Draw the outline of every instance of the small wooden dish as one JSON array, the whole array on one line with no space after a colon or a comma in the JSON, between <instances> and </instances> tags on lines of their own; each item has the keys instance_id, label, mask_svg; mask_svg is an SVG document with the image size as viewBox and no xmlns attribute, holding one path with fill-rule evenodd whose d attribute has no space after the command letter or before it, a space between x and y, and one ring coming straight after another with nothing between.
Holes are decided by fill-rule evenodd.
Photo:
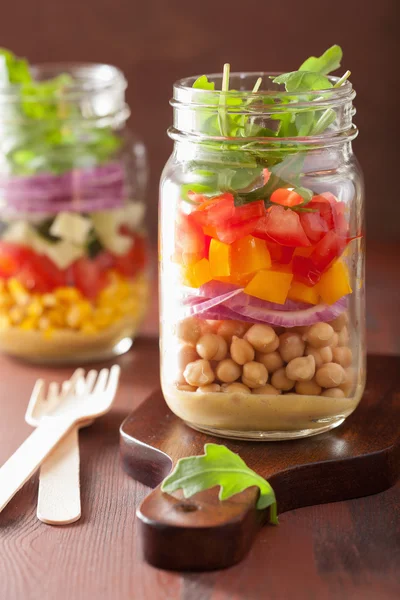
<instances>
[{"instance_id":1,"label":"small wooden dish","mask_svg":"<svg viewBox=\"0 0 400 600\"><path fill-rule=\"evenodd\" d=\"M249 466L269 481L276 493L279 513L310 505L349 499L377 493L393 486L400 474L400 357L372 356L368 358L368 384L363 398L357 410L338 429L307 439L270 443L231 441L209 436L190 429L168 409L160 390L153 394L125 420L120 429L120 439L123 467L130 476L151 487L158 486L177 460L183 456L202 454L206 442L222 443L241 456ZM218 489L207 490L186 500L181 495L173 496L162 493L158 487L142 502L138 510L145 559L151 564L164 569L185 570L208 570L228 567L240 561L250 548L258 530L268 518L268 511L258 511L255 507L258 495L257 488L251 488L223 502L218 501Z\"/></svg>"}]
</instances>

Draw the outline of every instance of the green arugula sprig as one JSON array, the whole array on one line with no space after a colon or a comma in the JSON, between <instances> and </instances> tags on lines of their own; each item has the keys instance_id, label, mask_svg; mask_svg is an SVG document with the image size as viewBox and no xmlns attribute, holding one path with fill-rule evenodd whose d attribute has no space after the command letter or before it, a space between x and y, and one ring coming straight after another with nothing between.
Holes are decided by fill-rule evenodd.
<instances>
[{"instance_id":1,"label":"green arugula sprig","mask_svg":"<svg viewBox=\"0 0 400 600\"><path fill-rule=\"evenodd\" d=\"M259 77L250 95L245 101L237 94L229 95L229 86L230 66L225 64L221 91L215 90L215 82L210 82L204 74L194 82L193 88L210 92L210 94L202 94L197 100L200 106L197 110L200 130L211 137L220 136L230 138L251 137L270 137L269 149L261 148L256 140L246 144L236 143L227 145L212 141L205 143L202 152L204 158L192 162L188 168L190 180L184 183L181 190L183 199L189 201L188 191L194 191L210 196L216 195L222 191L230 191L234 196L236 206L263 199L268 207L271 193L279 187L291 187L304 198L304 203L291 209L301 211L309 211L305 206L312 196L312 191L300 185L300 177L303 160L300 145L295 142L295 138L320 135L333 124L337 113L331 108L313 110L312 103L317 102L320 96L309 92L337 88L344 84L350 75L348 70L334 85L326 75L339 68L342 58L342 49L335 44L319 57L311 57L302 63L299 70L271 77L274 84L283 85L288 95L272 94L265 96L258 94L262 81ZM248 109L255 101L273 105L279 103L279 112L271 110L270 121L278 123L276 128L261 126L255 122ZM260 185L260 169L267 167L271 170L271 178L265 186ZM296 170L287 176L286 164L291 162L293 153L300 159ZM281 143L279 138L292 138L291 143ZM308 102L309 106L297 107L302 102ZM202 109L201 104L207 105L207 109Z\"/></svg>"},{"instance_id":2,"label":"green arugula sprig","mask_svg":"<svg viewBox=\"0 0 400 600\"><path fill-rule=\"evenodd\" d=\"M51 172L59 174L77 167L91 167L111 159L121 146L121 139L109 128L88 127L80 116L78 107L66 101L66 94L74 79L66 73L45 81L35 81L30 71L28 62L5 49L0 49L0 83L3 88L12 85L19 85L19 104L6 107L6 113L2 117L4 121L1 143L13 174L20 175L30 175L41 172Z\"/></svg>"},{"instance_id":3,"label":"green arugula sprig","mask_svg":"<svg viewBox=\"0 0 400 600\"><path fill-rule=\"evenodd\" d=\"M276 497L272 488L268 482L254 471L249 468L240 456L222 445L210 443L204 445L204 455L195 456L183 458L178 461L172 473L162 483L161 490L169 494L182 488L185 499L199 492L220 485L219 498L222 502L252 486L258 486L260 493L256 508L261 510L270 507L270 523L278 524Z\"/></svg>"}]
</instances>

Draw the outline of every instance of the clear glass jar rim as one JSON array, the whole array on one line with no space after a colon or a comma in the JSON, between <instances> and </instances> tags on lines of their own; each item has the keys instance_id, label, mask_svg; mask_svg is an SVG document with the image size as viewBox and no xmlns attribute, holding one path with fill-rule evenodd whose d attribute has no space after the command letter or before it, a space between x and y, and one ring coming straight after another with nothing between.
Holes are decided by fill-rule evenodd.
<instances>
[{"instance_id":1,"label":"clear glass jar rim","mask_svg":"<svg viewBox=\"0 0 400 600\"><path fill-rule=\"evenodd\" d=\"M66 84L63 90L63 98L67 101L73 101L78 99L83 95L105 92L113 90L123 92L127 86L127 81L123 73L119 68L109 64L104 63L76 62L61 62L57 63L41 63L31 66L31 72L35 80L40 81L44 81L62 74L69 74L72 78L72 83ZM0 84L0 102L7 102L20 99L21 84ZM24 102L29 101L29 95L24 90ZM44 97L40 102L47 102ZM33 101L37 101L37 97L33 97ZM49 102L53 99L49 98Z\"/></svg>"},{"instance_id":2,"label":"clear glass jar rim","mask_svg":"<svg viewBox=\"0 0 400 600\"><path fill-rule=\"evenodd\" d=\"M255 93L251 89L241 90L233 89L223 93L228 97L248 99L257 96L263 97L282 98L297 96L310 96L314 98L322 97L324 100L328 95L331 102L340 101L348 101L354 98L355 92L350 81L346 80L339 88L329 88L317 90L306 90L299 92L289 92L285 90L275 89L260 89ZM222 94L221 89L207 90L192 87L194 82L198 79L199 75L183 78L176 81L173 86L174 92L174 99L171 103L184 97L188 99L188 104L196 104L195 99L203 96L218 97ZM273 83L269 77L276 77L284 73L280 72L255 71L257 72L232 72L230 75L230 81L243 81L252 79L255 81L260 77L265 81ZM215 73L211 74L205 74L208 80L215 82L222 82L223 73ZM333 85L339 81L341 77L328 76L328 78ZM193 102L189 99L191 95Z\"/></svg>"}]
</instances>

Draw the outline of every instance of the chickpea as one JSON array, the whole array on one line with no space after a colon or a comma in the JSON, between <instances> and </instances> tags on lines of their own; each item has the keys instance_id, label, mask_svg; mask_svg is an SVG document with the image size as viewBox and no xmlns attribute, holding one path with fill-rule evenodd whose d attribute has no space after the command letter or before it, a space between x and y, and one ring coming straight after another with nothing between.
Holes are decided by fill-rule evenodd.
<instances>
[{"instance_id":1,"label":"chickpea","mask_svg":"<svg viewBox=\"0 0 400 600\"><path fill-rule=\"evenodd\" d=\"M349 334L348 329L349 328L345 327L339 332L338 337L338 344L340 347L349 345L350 338Z\"/></svg>"},{"instance_id":2,"label":"chickpea","mask_svg":"<svg viewBox=\"0 0 400 600\"><path fill-rule=\"evenodd\" d=\"M344 398L345 394L343 390L337 387L338 388L332 388L324 390L321 395L325 397L338 398Z\"/></svg>"},{"instance_id":3,"label":"chickpea","mask_svg":"<svg viewBox=\"0 0 400 600\"><path fill-rule=\"evenodd\" d=\"M309 328L309 326L297 326L290 328L290 330L288 331L293 332L303 334L307 332Z\"/></svg>"},{"instance_id":4,"label":"chickpea","mask_svg":"<svg viewBox=\"0 0 400 600\"><path fill-rule=\"evenodd\" d=\"M200 359L186 365L184 372L184 377L187 383L196 387L209 384L214 381L215 377L210 364L208 360Z\"/></svg>"},{"instance_id":5,"label":"chickpea","mask_svg":"<svg viewBox=\"0 0 400 600\"><path fill-rule=\"evenodd\" d=\"M228 344L230 344L234 335L238 337L243 337L248 328L248 324L239 321L231 320L225 320L227 321L222 321L217 330L218 335L222 336Z\"/></svg>"},{"instance_id":6,"label":"chickpea","mask_svg":"<svg viewBox=\"0 0 400 600\"><path fill-rule=\"evenodd\" d=\"M198 356L196 349L191 346L186 344L182 344L178 349L177 356L177 364L178 372L177 383L184 385L186 382L183 376L183 372L188 364L197 360Z\"/></svg>"},{"instance_id":7,"label":"chickpea","mask_svg":"<svg viewBox=\"0 0 400 600\"><path fill-rule=\"evenodd\" d=\"M345 376L346 378L344 382L339 386L344 392L346 396L349 396L352 392L354 386L355 380L355 373L354 368L350 367L345 369Z\"/></svg>"},{"instance_id":8,"label":"chickpea","mask_svg":"<svg viewBox=\"0 0 400 600\"><path fill-rule=\"evenodd\" d=\"M282 393L281 390L276 389L276 388L269 384L253 389L252 392L253 394L262 395L278 395Z\"/></svg>"},{"instance_id":9,"label":"chickpea","mask_svg":"<svg viewBox=\"0 0 400 600\"><path fill-rule=\"evenodd\" d=\"M333 349L333 362L340 364L341 366L345 368L349 367L352 363L352 353L351 349L345 346L341 346L343 347L338 347Z\"/></svg>"},{"instance_id":10,"label":"chickpea","mask_svg":"<svg viewBox=\"0 0 400 600\"><path fill-rule=\"evenodd\" d=\"M209 333L217 333L217 331L222 322L223 321L217 320L204 320L202 323L201 328L202 334Z\"/></svg>"},{"instance_id":11,"label":"chickpea","mask_svg":"<svg viewBox=\"0 0 400 600\"><path fill-rule=\"evenodd\" d=\"M326 346L322 348L318 349L309 346L306 350L306 356L310 355L314 357L316 366L317 369L325 363L332 362L332 350L330 346Z\"/></svg>"},{"instance_id":12,"label":"chickpea","mask_svg":"<svg viewBox=\"0 0 400 600\"><path fill-rule=\"evenodd\" d=\"M295 381L291 380L287 377L285 368L283 367L274 372L271 379L271 383L276 389L284 391L288 391L292 389L295 385Z\"/></svg>"},{"instance_id":13,"label":"chickpea","mask_svg":"<svg viewBox=\"0 0 400 600\"><path fill-rule=\"evenodd\" d=\"M287 332L279 336L279 351L282 358L287 363L291 361L292 359L303 356L305 348L305 344L300 333L295 333Z\"/></svg>"},{"instance_id":14,"label":"chickpea","mask_svg":"<svg viewBox=\"0 0 400 600\"><path fill-rule=\"evenodd\" d=\"M245 385L244 384L239 382L234 382L236 383L224 384L221 387L222 392L227 393L228 393L251 394L251 390Z\"/></svg>"},{"instance_id":15,"label":"chickpea","mask_svg":"<svg viewBox=\"0 0 400 600\"><path fill-rule=\"evenodd\" d=\"M273 373L284 365L284 362L280 356L279 352L276 351L266 354L260 352L256 352L256 360L264 365L269 373Z\"/></svg>"},{"instance_id":16,"label":"chickpea","mask_svg":"<svg viewBox=\"0 0 400 600\"><path fill-rule=\"evenodd\" d=\"M321 394L322 388L313 380L309 381L300 381L296 383L295 389L296 393L303 395L316 395L316 396Z\"/></svg>"},{"instance_id":17,"label":"chickpea","mask_svg":"<svg viewBox=\"0 0 400 600\"><path fill-rule=\"evenodd\" d=\"M311 326L307 332L303 335L303 339L307 341L312 347L316 348L320 348L325 346L329 346L333 340L334 331L332 327L327 323L320 322Z\"/></svg>"},{"instance_id":18,"label":"chickpea","mask_svg":"<svg viewBox=\"0 0 400 600\"><path fill-rule=\"evenodd\" d=\"M322 387L327 388L332 388L337 387L341 384L345 382L346 374L342 366L336 363L331 362L325 364L317 370L315 378L317 383Z\"/></svg>"},{"instance_id":19,"label":"chickpea","mask_svg":"<svg viewBox=\"0 0 400 600\"><path fill-rule=\"evenodd\" d=\"M286 374L288 379L296 381L303 381L301 382L310 381L314 377L315 371L315 360L313 356L310 355L305 357L299 357L291 360L286 367Z\"/></svg>"},{"instance_id":20,"label":"chickpea","mask_svg":"<svg viewBox=\"0 0 400 600\"><path fill-rule=\"evenodd\" d=\"M176 331L178 338L184 342L194 347L200 337L201 333L201 325L200 320L194 317L190 317L181 321L177 324Z\"/></svg>"},{"instance_id":21,"label":"chickpea","mask_svg":"<svg viewBox=\"0 0 400 600\"><path fill-rule=\"evenodd\" d=\"M253 361L246 363L243 367L242 382L250 388L255 388L263 386L267 383L268 379L268 372L266 368L263 364Z\"/></svg>"},{"instance_id":22,"label":"chickpea","mask_svg":"<svg viewBox=\"0 0 400 600\"><path fill-rule=\"evenodd\" d=\"M194 386L186 384L178 384L177 387L177 389L181 391L194 392L198 389Z\"/></svg>"},{"instance_id":23,"label":"chickpea","mask_svg":"<svg viewBox=\"0 0 400 600\"><path fill-rule=\"evenodd\" d=\"M219 380L225 383L231 383L238 379L241 375L242 369L233 359L228 358L223 360L217 365L216 370L216 375Z\"/></svg>"},{"instance_id":24,"label":"chickpea","mask_svg":"<svg viewBox=\"0 0 400 600\"><path fill-rule=\"evenodd\" d=\"M210 360L221 360L225 358L227 354L227 344L224 338L214 333L207 333L202 335L198 341L196 347L197 352L203 359Z\"/></svg>"},{"instance_id":25,"label":"chickpea","mask_svg":"<svg viewBox=\"0 0 400 600\"><path fill-rule=\"evenodd\" d=\"M279 344L279 339L275 332L273 328L267 325L261 324L255 324L247 331L244 337L256 350L266 353L274 351L278 348Z\"/></svg>"},{"instance_id":26,"label":"chickpea","mask_svg":"<svg viewBox=\"0 0 400 600\"><path fill-rule=\"evenodd\" d=\"M339 338L338 333L335 332L333 335L333 337L331 343L329 345L332 349L337 347L339 342Z\"/></svg>"},{"instance_id":27,"label":"chickpea","mask_svg":"<svg viewBox=\"0 0 400 600\"><path fill-rule=\"evenodd\" d=\"M329 323L333 328L336 332L340 332L347 324L349 319L348 320L348 315L345 311L335 319L334 320L329 322Z\"/></svg>"},{"instance_id":28,"label":"chickpea","mask_svg":"<svg viewBox=\"0 0 400 600\"><path fill-rule=\"evenodd\" d=\"M200 393L212 393L219 392L221 391L221 387L219 384L215 383L211 383L211 384L201 386L197 388L197 392Z\"/></svg>"},{"instance_id":29,"label":"chickpea","mask_svg":"<svg viewBox=\"0 0 400 600\"><path fill-rule=\"evenodd\" d=\"M236 336L232 336L232 342L230 348L230 353L233 360L240 365L244 365L246 363L254 360L255 353L253 348L249 342L244 339L239 338Z\"/></svg>"}]
</instances>

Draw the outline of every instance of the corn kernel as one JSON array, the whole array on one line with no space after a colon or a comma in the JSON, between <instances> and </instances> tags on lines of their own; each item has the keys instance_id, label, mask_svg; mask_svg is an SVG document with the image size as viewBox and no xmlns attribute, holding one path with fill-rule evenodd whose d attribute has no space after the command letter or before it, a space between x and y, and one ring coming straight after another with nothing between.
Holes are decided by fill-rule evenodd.
<instances>
[{"instance_id":1,"label":"corn kernel","mask_svg":"<svg viewBox=\"0 0 400 600\"><path fill-rule=\"evenodd\" d=\"M8 316L4 314L2 315L0 315L0 330L3 330L8 328L11 324L11 322Z\"/></svg>"},{"instance_id":2,"label":"corn kernel","mask_svg":"<svg viewBox=\"0 0 400 600\"><path fill-rule=\"evenodd\" d=\"M44 316L43 316L39 319L38 324L38 328L41 330L48 330L50 327L50 322L48 318Z\"/></svg>"},{"instance_id":3,"label":"corn kernel","mask_svg":"<svg viewBox=\"0 0 400 600\"><path fill-rule=\"evenodd\" d=\"M97 333L97 329L94 325L94 324L90 322L87 322L83 324L81 328L81 332L89 335Z\"/></svg>"},{"instance_id":4,"label":"corn kernel","mask_svg":"<svg viewBox=\"0 0 400 600\"><path fill-rule=\"evenodd\" d=\"M24 317L24 312L22 308L18 306L13 306L10 310L9 312L9 316L12 323L12 324L17 325L21 322Z\"/></svg>"},{"instance_id":5,"label":"corn kernel","mask_svg":"<svg viewBox=\"0 0 400 600\"><path fill-rule=\"evenodd\" d=\"M33 330L37 328L38 320L34 317L30 317L24 319L19 326L21 330L22 329L28 331Z\"/></svg>"},{"instance_id":6,"label":"corn kernel","mask_svg":"<svg viewBox=\"0 0 400 600\"><path fill-rule=\"evenodd\" d=\"M65 316L63 311L59 308L56 308L49 311L47 316L48 316L50 323L52 326L61 328L65 326Z\"/></svg>"},{"instance_id":7,"label":"corn kernel","mask_svg":"<svg viewBox=\"0 0 400 600\"><path fill-rule=\"evenodd\" d=\"M44 307L49 308L56 306L57 302L57 301L56 297L52 294L44 294L41 299Z\"/></svg>"},{"instance_id":8,"label":"corn kernel","mask_svg":"<svg viewBox=\"0 0 400 600\"><path fill-rule=\"evenodd\" d=\"M42 315L44 310L41 302L39 298L35 297L30 303L27 308L27 312L28 316L33 317L39 317Z\"/></svg>"},{"instance_id":9,"label":"corn kernel","mask_svg":"<svg viewBox=\"0 0 400 600\"><path fill-rule=\"evenodd\" d=\"M43 335L44 339L50 339L53 337L54 331L51 327L47 327L43 332Z\"/></svg>"},{"instance_id":10,"label":"corn kernel","mask_svg":"<svg viewBox=\"0 0 400 600\"><path fill-rule=\"evenodd\" d=\"M82 295L80 291L76 288L72 287L60 287L55 290L54 294L57 300L60 300L69 303L73 303L81 299Z\"/></svg>"},{"instance_id":11,"label":"corn kernel","mask_svg":"<svg viewBox=\"0 0 400 600\"><path fill-rule=\"evenodd\" d=\"M92 307L90 303L86 301L81 301L76 304L72 305L69 309L66 316L66 321L67 325L73 328L77 328L91 315L92 311Z\"/></svg>"},{"instance_id":12,"label":"corn kernel","mask_svg":"<svg viewBox=\"0 0 400 600\"><path fill-rule=\"evenodd\" d=\"M8 279L8 288L11 295L15 301L19 306L24 306L29 303L30 299L30 295L22 284L15 278Z\"/></svg>"}]
</instances>

